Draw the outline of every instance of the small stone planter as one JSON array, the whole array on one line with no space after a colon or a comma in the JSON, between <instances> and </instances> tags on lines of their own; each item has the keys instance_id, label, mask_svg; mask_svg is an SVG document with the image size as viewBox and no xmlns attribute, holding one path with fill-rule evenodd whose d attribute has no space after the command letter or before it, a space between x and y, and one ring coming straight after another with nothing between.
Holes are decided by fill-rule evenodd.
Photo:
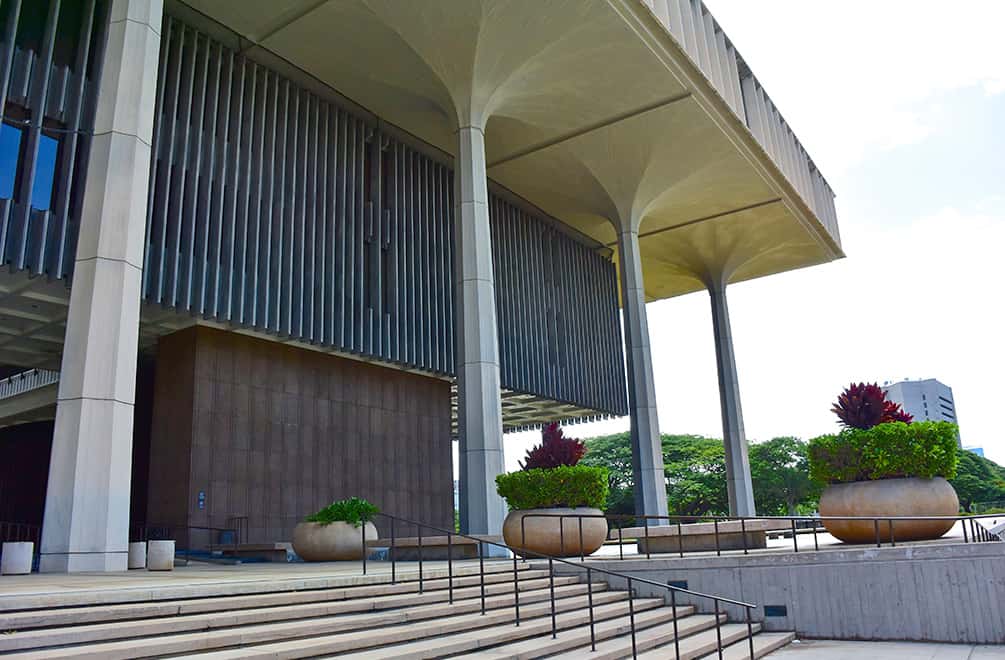
<instances>
[{"instance_id":1,"label":"small stone planter","mask_svg":"<svg viewBox=\"0 0 1005 660\"><path fill-rule=\"evenodd\" d=\"M305 561L331 561L362 560L364 553L364 533L366 541L376 540L379 536L376 527L370 522L365 523L364 527L357 527L347 522L338 521L325 525L312 522L301 522L294 529L292 545L297 555Z\"/></svg>"},{"instance_id":2,"label":"small stone planter","mask_svg":"<svg viewBox=\"0 0 1005 660\"><path fill-rule=\"evenodd\" d=\"M174 567L175 553L175 540L159 540L157 541L148 541L146 556L147 569L151 571L172 571Z\"/></svg>"},{"instance_id":3,"label":"small stone planter","mask_svg":"<svg viewBox=\"0 0 1005 660\"><path fill-rule=\"evenodd\" d=\"M146 542L130 542L128 549L128 569L142 569L146 567L147 551L147 546Z\"/></svg>"},{"instance_id":4,"label":"small stone planter","mask_svg":"<svg viewBox=\"0 0 1005 660\"><path fill-rule=\"evenodd\" d=\"M527 550L530 557L533 553L556 557L570 557L591 554L600 548L607 538L608 524L601 511L593 508L579 507L575 508L548 508L511 511L503 523L503 535L506 545L518 553L522 550ZM552 514L538 517L530 514ZM570 517L559 518L559 514ZM520 523L527 516L526 522ZM574 516L591 516L580 518Z\"/></svg>"},{"instance_id":5,"label":"small stone planter","mask_svg":"<svg viewBox=\"0 0 1005 660\"><path fill-rule=\"evenodd\" d=\"M892 517L956 516L959 512L959 502L955 489L943 478L937 477L932 479L900 478L829 485L823 492L818 506L821 517L835 516ZM892 536L897 541L929 540L939 538L951 529L956 520L920 520L916 521L893 521ZM877 539L876 525L873 521L825 520L823 524L829 533L847 543L875 543ZM879 538L884 542L891 541L891 525L886 521L879 521Z\"/></svg>"},{"instance_id":6,"label":"small stone planter","mask_svg":"<svg viewBox=\"0 0 1005 660\"><path fill-rule=\"evenodd\" d=\"M0 560L0 574L5 575L23 575L31 573L34 544L33 542L4 542L2 546L2 560Z\"/></svg>"}]
</instances>

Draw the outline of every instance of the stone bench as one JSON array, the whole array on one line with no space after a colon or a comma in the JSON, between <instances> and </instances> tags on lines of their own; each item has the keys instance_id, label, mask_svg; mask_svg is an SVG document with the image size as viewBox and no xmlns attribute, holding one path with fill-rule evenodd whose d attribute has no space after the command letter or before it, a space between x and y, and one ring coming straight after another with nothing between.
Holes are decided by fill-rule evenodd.
<instances>
[{"instance_id":1,"label":"stone bench","mask_svg":"<svg viewBox=\"0 0 1005 660\"><path fill-rule=\"evenodd\" d=\"M292 552L292 544L288 542L275 542L277 543L240 544L235 548L231 546L222 546L221 549L224 556L240 559L262 559L268 562L285 563L289 561L289 556Z\"/></svg>"},{"instance_id":2,"label":"stone bench","mask_svg":"<svg viewBox=\"0 0 1005 660\"><path fill-rule=\"evenodd\" d=\"M745 522L731 520L718 522L718 547L716 540L716 524L712 522L703 522L667 525L652 525L648 527L648 533L645 527L622 528L620 538L637 540L639 554L652 553L666 553L707 551L722 550L734 550L767 548L767 532L772 530L791 529L790 521L760 520L749 520ZM614 528L609 533L608 540L619 540L618 530Z\"/></svg>"},{"instance_id":3,"label":"stone bench","mask_svg":"<svg viewBox=\"0 0 1005 660\"><path fill-rule=\"evenodd\" d=\"M393 559L401 561L416 561L419 557L419 537L396 537L392 546L392 538L383 538L367 541L367 547L387 549L388 553L387 560ZM449 546L453 559L472 559L478 557L478 539L496 543L504 543L502 537L497 535L473 535L475 539L456 536L452 537ZM448 537L444 535L424 535L421 540L422 560L448 560ZM485 556L493 556L499 552L494 552L495 546L485 545Z\"/></svg>"}]
</instances>

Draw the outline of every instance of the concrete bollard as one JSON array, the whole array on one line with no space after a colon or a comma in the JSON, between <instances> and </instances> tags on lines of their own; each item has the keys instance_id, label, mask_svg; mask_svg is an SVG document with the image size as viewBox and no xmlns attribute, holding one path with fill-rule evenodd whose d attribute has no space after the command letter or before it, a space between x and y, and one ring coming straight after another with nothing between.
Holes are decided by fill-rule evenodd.
<instances>
[{"instance_id":1,"label":"concrete bollard","mask_svg":"<svg viewBox=\"0 0 1005 660\"><path fill-rule=\"evenodd\" d=\"M159 541L148 541L147 548L147 569L153 571L170 571L174 569L175 547L175 540L161 540Z\"/></svg>"},{"instance_id":2,"label":"concrete bollard","mask_svg":"<svg viewBox=\"0 0 1005 660\"><path fill-rule=\"evenodd\" d=\"M0 574L5 575L22 575L31 573L34 544L33 542L4 542L2 545L2 560L0 560Z\"/></svg>"},{"instance_id":3,"label":"concrete bollard","mask_svg":"<svg viewBox=\"0 0 1005 660\"><path fill-rule=\"evenodd\" d=\"M142 569L146 567L147 549L146 542L130 542L128 552L128 569Z\"/></svg>"}]
</instances>

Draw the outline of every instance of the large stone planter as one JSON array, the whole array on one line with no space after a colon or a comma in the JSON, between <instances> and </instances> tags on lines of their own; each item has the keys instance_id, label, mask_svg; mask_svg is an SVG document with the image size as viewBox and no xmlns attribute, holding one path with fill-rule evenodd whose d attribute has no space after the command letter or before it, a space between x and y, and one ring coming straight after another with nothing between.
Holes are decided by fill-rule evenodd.
<instances>
[{"instance_id":1,"label":"large stone planter","mask_svg":"<svg viewBox=\"0 0 1005 660\"><path fill-rule=\"evenodd\" d=\"M608 530L607 522L600 510L586 507L577 508L554 508L511 511L503 523L503 537L509 547L519 554L521 550L529 551L528 555L538 554L559 557L568 557L591 554L601 547L606 539ZM578 518L574 517L559 518L558 514L573 516L599 516ZM550 514L554 517L536 517L529 514ZM526 517L526 521L521 527L521 521Z\"/></svg>"},{"instance_id":2,"label":"large stone planter","mask_svg":"<svg viewBox=\"0 0 1005 660\"><path fill-rule=\"evenodd\" d=\"M302 522L295 527L292 542L294 551L305 561L325 561L362 560L364 551L363 529L341 521L326 525L310 522ZM379 537L376 527L370 522L364 524L366 541L375 540Z\"/></svg>"},{"instance_id":3,"label":"large stone planter","mask_svg":"<svg viewBox=\"0 0 1005 660\"><path fill-rule=\"evenodd\" d=\"M959 512L959 502L955 490L944 478L937 477L932 479L904 478L836 484L827 487L821 496L819 510L821 516L865 516L872 517L895 516L956 516ZM939 538L953 527L954 520L934 521L893 521L893 537L897 541L925 540ZM832 535L847 543L876 543L876 527L872 521L850 521L826 520L823 525ZM884 541L891 540L891 528L889 522L881 521L879 526L880 538Z\"/></svg>"}]
</instances>

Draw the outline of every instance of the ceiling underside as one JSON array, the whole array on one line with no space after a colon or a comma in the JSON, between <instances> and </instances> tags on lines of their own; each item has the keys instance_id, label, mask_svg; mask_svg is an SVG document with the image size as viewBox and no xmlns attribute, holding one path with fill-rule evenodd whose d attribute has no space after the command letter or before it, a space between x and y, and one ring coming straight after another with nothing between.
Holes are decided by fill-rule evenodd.
<instances>
[{"instance_id":1,"label":"ceiling underside","mask_svg":"<svg viewBox=\"0 0 1005 660\"><path fill-rule=\"evenodd\" d=\"M183 19L192 20L192 8L234 32L243 51L265 63L300 69L384 120L453 155L456 151L453 134L459 124L484 122L488 176L598 243L613 247L617 238L613 218L638 218L647 296L651 301L704 289L707 278L721 276L733 282L826 262L842 256L817 219L801 210L791 191L764 176L767 156L743 144L708 112L709 103L726 105L714 92L681 79L680 70L698 71L682 51L673 71L625 17L626 10L645 19L648 10L641 1L521 0L468 0L452 2L377 0L186 0L189 7L173 5Z\"/></svg>"}]
</instances>

